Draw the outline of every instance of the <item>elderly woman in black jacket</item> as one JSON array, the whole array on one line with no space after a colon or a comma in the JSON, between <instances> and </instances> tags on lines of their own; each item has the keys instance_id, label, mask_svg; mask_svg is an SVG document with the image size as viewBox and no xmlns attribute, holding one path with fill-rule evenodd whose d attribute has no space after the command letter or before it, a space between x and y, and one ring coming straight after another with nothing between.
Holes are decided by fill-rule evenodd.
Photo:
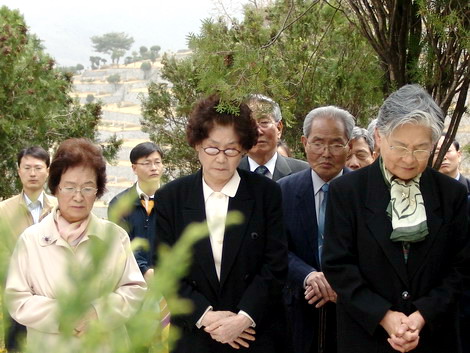
<instances>
[{"instance_id":1,"label":"elderly woman in black jacket","mask_svg":"<svg viewBox=\"0 0 470 353\"><path fill-rule=\"evenodd\" d=\"M380 157L374 164L347 175L331 183L326 218L330 221L326 226L323 261L325 275L337 294L338 353L406 352L411 351L427 353L458 352L458 302L464 270L468 260L467 194L464 186L457 181L427 167L428 158L443 129L444 119L442 112L427 92L417 85L407 85L389 96L380 109L376 129L376 140L380 147Z\"/></svg>"}]
</instances>

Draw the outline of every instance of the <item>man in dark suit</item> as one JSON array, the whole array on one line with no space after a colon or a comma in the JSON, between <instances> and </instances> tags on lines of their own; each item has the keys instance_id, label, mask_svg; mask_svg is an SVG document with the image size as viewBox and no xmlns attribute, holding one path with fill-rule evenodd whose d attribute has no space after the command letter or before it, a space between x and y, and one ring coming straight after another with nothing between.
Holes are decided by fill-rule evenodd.
<instances>
[{"instance_id":1,"label":"man in dark suit","mask_svg":"<svg viewBox=\"0 0 470 353\"><path fill-rule=\"evenodd\" d=\"M466 186L468 192L470 192L470 180L461 174L459 169L461 161L462 153L460 149L460 145L458 141L454 139L451 146L450 146L445 155L441 165L439 169L440 172L449 176L457 180ZM438 142L435 150L434 159L436 159L440 151L442 145L444 141L445 135L442 135Z\"/></svg>"},{"instance_id":2,"label":"man in dark suit","mask_svg":"<svg viewBox=\"0 0 470 353\"><path fill-rule=\"evenodd\" d=\"M253 115L258 124L258 130L259 136L256 144L240 162L239 168L245 170L253 171L257 173L262 174L276 181L283 177L308 168L310 166L305 161L283 156L277 153L277 145L282 133L283 128L281 111L279 105L270 98L257 94L249 97L247 104L253 112Z\"/></svg>"},{"instance_id":3,"label":"man in dark suit","mask_svg":"<svg viewBox=\"0 0 470 353\"><path fill-rule=\"evenodd\" d=\"M286 177L279 181L283 196L283 209L288 240L289 256L288 284L285 292L285 296L292 333L295 353L336 353L336 334L335 307L336 295L325 278L320 265L323 240L324 212L325 211L327 190L329 182L339 177L348 170L344 168L349 150L349 143L354 125L354 117L346 111L333 106L315 108L306 117L304 121L302 141L311 168Z\"/></svg>"},{"instance_id":4,"label":"man in dark suit","mask_svg":"<svg viewBox=\"0 0 470 353\"><path fill-rule=\"evenodd\" d=\"M460 173L461 154L460 145L458 141L455 138L445 155L439 170L440 172L449 176L457 180L465 186L470 199L470 180ZM470 331L470 289L468 283L466 289L463 294L461 304L461 317L460 317L462 349L463 353L470 353L470 338L467 333ZM436 147L434 158L437 158L445 137L445 133L439 140Z\"/></svg>"},{"instance_id":5,"label":"man in dark suit","mask_svg":"<svg viewBox=\"0 0 470 353\"><path fill-rule=\"evenodd\" d=\"M160 185L160 181L163 171L163 165L162 161L163 153L160 147L151 142L144 142L137 145L131 150L130 157L134 174L138 177L134 185L115 196L110 202L108 209L108 219L115 221L127 231L131 240L137 237L145 240L149 243L146 249L140 248L135 251L135 256L140 269L146 280L152 277L155 265L156 231L155 227L156 217L154 207L154 194ZM127 205L121 205L126 209L124 214L113 214L119 206L119 202L126 203L123 199L127 199Z\"/></svg>"}]
</instances>

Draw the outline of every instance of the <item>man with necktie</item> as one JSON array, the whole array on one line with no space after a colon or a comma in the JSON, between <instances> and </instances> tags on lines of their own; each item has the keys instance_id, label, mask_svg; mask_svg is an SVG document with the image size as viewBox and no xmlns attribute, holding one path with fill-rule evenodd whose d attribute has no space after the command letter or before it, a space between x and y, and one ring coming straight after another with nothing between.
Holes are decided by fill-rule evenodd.
<instances>
[{"instance_id":1,"label":"man with necktie","mask_svg":"<svg viewBox=\"0 0 470 353\"><path fill-rule=\"evenodd\" d=\"M52 209L57 203L55 197L48 195L44 192L44 186L49 174L50 155L42 147L34 146L33 147L25 148L20 151L17 156L18 172L22 185L22 189L21 193L1 202L0 203L0 223L10 231L9 236L4 234L3 242L12 250L19 235L27 228L32 225L41 221L44 217L50 213ZM5 347L8 352L14 352L20 350L20 341L26 334L26 330L24 326L19 324L10 318L9 314L4 313L5 326Z\"/></svg>"},{"instance_id":2,"label":"man with necktie","mask_svg":"<svg viewBox=\"0 0 470 353\"><path fill-rule=\"evenodd\" d=\"M308 168L310 166L305 161L283 156L277 152L277 146L282 133L283 128L281 111L279 106L275 101L268 97L258 94L250 95L246 103L252 111L253 116L257 123L259 136L256 145L248 151L247 155L240 160L239 169L249 170L267 177L275 181L283 177Z\"/></svg>"},{"instance_id":3,"label":"man with necktie","mask_svg":"<svg viewBox=\"0 0 470 353\"><path fill-rule=\"evenodd\" d=\"M148 242L148 248L145 249L141 248L135 251L135 256L140 269L146 280L152 277L154 272L156 243L155 235L156 233L155 227L154 194L160 185L160 181L163 171L163 165L162 161L163 153L160 147L151 142L145 142L137 145L130 151L130 160L132 164L133 173L137 176L137 180L135 184L114 197L110 202L108 209L108 219L115 221L127 231L131 240L135 238L142 238ZM118 201L124 198L131 204L124 213L118 214L114 211Z\"/></svg>"},{"instance_id":4,"label":"man with necktie","mask_svg":"<svg viewBox=\"0 0 470 353\"><path fill-rule=\"evenodd\" d=\"M321 260L323 244L323 234L329 182L347 172L345 165L350 146L349 142L355 122L353 116L345 110L332 106L313 109L304 120L302 141L310 168L279 180L283 196L283 209L289 249L289 263L288 280L284 298L288 311L294 345L294 353L336 353L336 329L335 310L336 294L326 280L321 268Z\"/></svg>"}]
</instances>

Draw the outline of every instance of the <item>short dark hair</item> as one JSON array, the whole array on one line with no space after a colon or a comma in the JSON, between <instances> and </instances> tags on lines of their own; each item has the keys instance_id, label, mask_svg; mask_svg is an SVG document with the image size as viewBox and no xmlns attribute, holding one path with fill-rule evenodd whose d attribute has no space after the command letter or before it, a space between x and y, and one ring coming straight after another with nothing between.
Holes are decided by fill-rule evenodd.
<instances>
[{"instance_id":1,"label":"short dark hair","mask_svg":"<svg viewBox=\"0 0 470 353\"><path fill-rule=\"evenodd\" d=\"M455 138L452 142L452 143L454 146L457 152L458 151L460 150L460 145L459 143ZM447 133L444 133L440 136L443 137L445 138L446 134Z\"/></svg>"},{"instance_id":2,"label":"short dark hair","mask_svg":"<svg viewBox=\"0 0 470 353\"><path fill-rule=\"evenodd\" d=\"M159 153L161 158L163 158L163 152L161 148L159 146L152 142L144 142L137 145L131 150L130 155L130 160L132 164L135 164L140 158L149 156L151 154L155 152Z\"/></svg>"},{"instance_id":3,"label":"short dark hair","mask_svg":"<svg viewBox=\"0 0 470 353\"><path fill-rule=\"evenodd\" d=\"M49 167L50 163L50 156L48 152L46 150L39 146L32 146L22 149L17 155L17 161L18 167L20 166L22 158L26 156L30 156L37 159L44 161L47 167Z\"/></svg>"},{"instance_id":4,"label":"short dark hair","mask_svg":"<svg viewBox=\"0 0 470 353\"><path fill-rule=\"evenodd\" d=\"M94 170L96 174L97 194L98 198L102 196L106 190L106 163L102 153L102 149L90 140L85 138L72 138L64 141L60 144L54 156L50 166L48 185L51 193L55 195L62 176L66 172L68 168L79 166L89 167Z\"/></svg>"},{"instance_id":5,"label":"short dark hair","mask_svg":"<svg viewBox=\"0 0 470 353\"><path fill-rule=\"evenodd\" d=\"M250 108L245 103L237 104L240 113L236 114L231 112L223 111L217 111L220 101L219 95L212 95L207 98L201 100L196 103L191 113L186 129L187 140L190 146L194 148L198 144L208 137L215 125L228 126L233 126L236 134L239 138L239 142L242 148L246 151L250 150L256 144L258 137L258 130L256 122L252 117Z\"/></svg>"}]
</instances>

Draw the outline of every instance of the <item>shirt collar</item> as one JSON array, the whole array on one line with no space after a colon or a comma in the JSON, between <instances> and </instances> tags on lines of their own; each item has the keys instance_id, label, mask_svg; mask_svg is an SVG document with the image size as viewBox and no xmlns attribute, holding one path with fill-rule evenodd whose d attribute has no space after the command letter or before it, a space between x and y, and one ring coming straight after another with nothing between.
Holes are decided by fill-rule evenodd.
<instances>
[{"instance_id":1,"label":"shirt collar","mask_svg":"<svg viewBox=\"0 0 470 353\"><path fill-rule=\"evenodd\" d=\"M266 166L271 174L272 175L274 175L275 166L277 161L278 155L277 151L273 156L264 166ZM250 171L254 171L259 165L258 163L248 156L248 160L250 169Z\"/></svg>"},{"instance_id":2,"label":"shirt collar","mask_svg":"<svg viewBox=\"0 0 470 353\"><path fill-rule=\"evenodd\" d=\"M237 170L235 170L235 172L232 177L224 186L220 192L222 193L228 197L233 197L235 196L239 186L241 178L240 177ZM214 191L214 190L211 189L209 185L205 182L204 177L202 177L203 189L204 197L204 201L207 202L207 200Z\"/></svg>"},{"instance_id":3,"label":"shirt collar","mask_svg":"<svg viewBox=\"0 0 470 353\"><path fill-rule=\"evenodd\" d=\"M42 209L44 206L44 191L42 191L38 198L36 202L39 202ZM25 202L28 207L33 203L33 200L32 202L23 190L23 197Z\"/></svg>"},{"instance_id":4,"label":"shirt collar","mask_svg":"<svg viewBox=\"0 0 470 353\"><path fill-rule=\"evenodd\" d=\"M457 176L456 174L455 180L459 181L460 177L460 173L458 170Z\"/></svg>"},{"instance_id":5,"label":"shirt collar","mask_svg":"<svg viewBox=\"0 0 470 353\"><path fill-rule=\"evenodd\" d=\"M153 199L154 195L149 196L144 192L143 191L140 187L138 182L136 182L136 191L139 197L139 198L143 198L145 200Z\"/></svg>"},{"instance_id":6,"label":"shirt collar","mask_svg":"<svg viewBox=\"0 0 470 353\"><path fill-rule=\"evenodd\" d=\"M314 195L315 195L319 192L322 187L326 182L312 169L311 172L313 185L314 191ZM333 178L327 183L329 183L333 180L343 175L343 169L341 169L341 171Z\"/></svg>"}]
</instances>

